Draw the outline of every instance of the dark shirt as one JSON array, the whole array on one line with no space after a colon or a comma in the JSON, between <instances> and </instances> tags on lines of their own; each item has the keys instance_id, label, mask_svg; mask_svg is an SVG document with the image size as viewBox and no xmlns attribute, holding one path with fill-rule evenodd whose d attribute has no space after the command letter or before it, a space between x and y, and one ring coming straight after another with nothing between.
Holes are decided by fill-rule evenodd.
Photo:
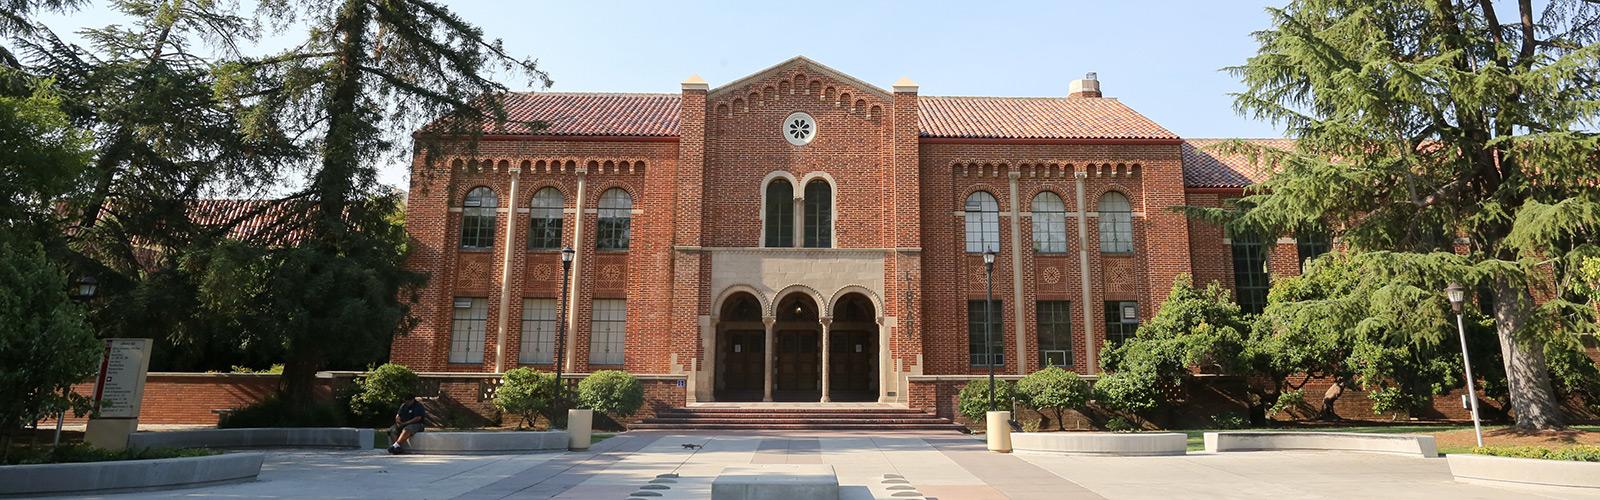
<instances>
[{"instance_id":1,"label":"dark shirt","mask_svg":"<svg viewBox=\"0 0 1600 500\"><path fill-rule=\"evenodd\" d=\"M415 418L422 417L415 423L425 423L426 417L426 411L423 404L415 398L402 404L397 413L401 423L408 423Z\"/></svg>"}]
</instances>

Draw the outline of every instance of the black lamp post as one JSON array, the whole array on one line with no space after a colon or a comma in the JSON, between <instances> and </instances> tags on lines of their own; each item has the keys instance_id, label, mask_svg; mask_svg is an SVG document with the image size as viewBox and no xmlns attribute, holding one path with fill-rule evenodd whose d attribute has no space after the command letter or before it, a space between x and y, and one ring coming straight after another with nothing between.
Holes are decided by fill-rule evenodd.
<instances>
[{"instance_id":1,"label":"black lamp post","mask_svg":"<svg viewBox=\"0 0 1600 500\"><path fill-rule=\"evenodd\" d=\"M1483 442L1474 379L1471 368L1463 317L1463 305L1465 301L1466 291L1464 287L1457 283L1450 283L1446 289L1448 299L1456 316L1462 351L1464 369L1468 392L1466 396L1470 404L1478 447L1483 447Z\"/></svg>"},{"instance_id":2,"label":"black lamp post","mask_svg":"<svg viewBox=\"0 0 1600 500\"><path fill-rule=\"evenodd\" d=\"M568 290L571 266L575 256L575 250L570 247L566 247L561 250L561 257L563 273L560 296L561 300L557 308L556 357L552 360L555 367L555 392L554 397L555 415L551 415L558 419L562 418L561 412L564 408L565 385L562 378L565 356L565 333L566 325L565 314L568 301Z\"/></svg>"},{"instance_id":3,"label":"black lamp post","mask_svg":"<svg viewBox=\"0 0 1600 500\"><path fill-rule=\"evenodd\" d=\"M992 273L996 256L993 250L986 250L983 254L983 259L986 276L986 299L984 308L985 314L984 322L986 362L988 369L988 411L996 411L994 394L995 390L995 378L994 367L995 363L992 339Z\"/></svg>"}]
</instances>

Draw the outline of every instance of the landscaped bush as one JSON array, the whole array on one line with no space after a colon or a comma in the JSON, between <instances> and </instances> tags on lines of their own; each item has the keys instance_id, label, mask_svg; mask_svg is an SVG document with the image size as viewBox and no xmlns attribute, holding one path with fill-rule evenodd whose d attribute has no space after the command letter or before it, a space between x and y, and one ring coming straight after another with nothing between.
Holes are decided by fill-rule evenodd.
<instances>
[{"instance_id":1,"label":"landscaped bush","mask_svg":"<svg viewBox=\"0 0 1600 500\"><path fill-rule=\"evenodd\" d=\"M642 384L629 373L615 370L603 370L592 373L578 384L578 397L581 407L618 417L631 416L643 406L644 397Z\"/></svg>"},{"instance_id":2,"label":"landscaped bush","mask_svg":"<svg viewBox=\"0 0 1600 500\"><path fill-rule=\"evenodd\" d=\"M66 463L115 461L207 456L221 453L216 451L194 448L131 448L120 451L111 451L80 443L73 443L56 447L42 446L32 447L20 446L13 449L12 453L7 453L7 460L0 464L7 465Z\"/></svg>"},{"instance_id":3,"label":"landscaped bush","mask_svg":"<svg viewBox=\"0 0 1600 500\"><path fill-rule=\"evenodd\" d=\"M1083 410L1092 396L1092 390L1088 382L1082 379L1075 373L1053 366L1035 372L1024 377L1016 385L1017 399L1041 414L1046 410L1052 410L1058 430L1064 430L1064 415L1067 410Z\"/></svg>"},{"instance_id":4,"label":"landscaped bush","mask_svg":"<svg viewBox=\"0 0 1600 500\"><path fill-rule=\"evenodd\" d=\"M1140 426L1127 418L1120 416L1115 416L1108 419L1104 425L1106 430L1114 432L1137 432L1142 430Z\"/></svg>"},{"instance_id":5,"label":"landscaped bush","mask_svg":"<svg viewBox=\"0 0 1600 500\"><path fill-rule=\"evenodd\" d=\"M364 377L357 381L358 387L351 397L349 411L360 425L371 427L384 427L392 424L392 418L398 408L406 399L415 397L420 386L420 377L403 365L389 363L380 366Z\"/></svg>"},{"instance_id":6,"label":"landscaped bush","mask_svg":"<svg viewBox=\"0 0 1600 500\"><path fill-rule=\"evenodd\" d=\"M496 390L494 403L503 412L521 417L518 427L531 426L541 412L548 410L553 404L556 379L553 373L540 372L526 366L506 371L502 385Z\"/></svg>"},{"instance_id":7,"label":"landscaped bush","mask_svg":"<svg viewBox=\"0 0 1600 500\"><path fill-rule=\"evenodd\" d=\"M254 404L237 410L220 418L218 428L294 427L340 427L347 424L347 408L336 401L317 401L310 405L290 405L275 395Z\"/></svg>"},{"instance_id":8,"label":"landscaped bush","mask_svg":"<svg viewBox=\"0 0 1600 500\"><path fill-rule=\"evenodd\" d=\"M989 383L987 379L974 379L966 384L958 394L958 411L970 422L980 424L986 421L986 414L988 410L988 391ZM1015 398L1015 387L1011 382L997 379L994 385L994 406L997 411L1012 411Z\"/></svg>"},{"instance_id":9,"label":"landscaped bush","mask_svg":"<svg viewBox=\"0 0 1600 500\"><path fill-rule=\"evenodd\" d=\"M1576 445L1562 448L1545 448L1525 446L1521 447L1479 447L1474 449L1473 453L1484 455L1507 457L1590 462L1600 462L1600 446L1590 445Z\"/></svg>"}]
</instances>

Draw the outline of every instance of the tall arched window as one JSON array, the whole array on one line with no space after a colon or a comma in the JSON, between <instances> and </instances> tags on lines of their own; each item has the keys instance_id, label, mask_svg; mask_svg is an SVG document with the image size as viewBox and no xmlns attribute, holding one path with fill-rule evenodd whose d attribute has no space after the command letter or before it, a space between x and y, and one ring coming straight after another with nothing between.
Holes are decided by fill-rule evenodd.
<instances>
[{"instance_id":1,"label":"tall arched window","mask_svg":"<svg viewBox=\"0 0 1600 500\"><path fill-rule=\"evenodd\" d=\"M624 190L620 188L612 188L602 193L598 208L597 229L597 249L602 250L628 250L631 238L631 215L633 203L630 195Z\"/></svg>"},{"instance_id":2,"label":"tall arched window","mask_svg":"<svg viewBox=\"0 0 1600 500\"><path fill-rule=\"evenodd\" d=\"M539 190L534 194L530 207L530 225L528 245L528 250L552 250L559 249L562 244L563 216L564 199L560 191L553 187L546 187Z\"/></svg>"},{"instance_id":3,"label":"tall arched window","mask_svg":"<svg viewBox=\"0 0 1600 500\"><path fill-rule=\"evenodd\" d=\"M764 242L766 247L794 247L794 188L787 179L779 178L771 181L765 188L764 227Z\"/></svg>"},{"instance_id":4,"label":"tall arched window","mask_svg":"<svg viewBox=\"0 0 1600 500\"><path fill-rule=\"evenodd\" d=\"M1098 210L1099 216L1100 245L1102 253L1132 253L1134 248L1131 205L1126 197L1120 193L1114 192L1108 192L1101 197Z\"/></svg>"},{"instance_id":5,"label":"tall arched window","mask_svg":"<svg viewBox=\"0 0 1600 500\"><path fill-rule=\"evenodd\" d=\"M1035 252L1048 254L1065 253L1067 249L1065 208L1063 200L1053 192L1046 191L1035 195L1032 206L1032 218L1033 244Z\"/></svg>"},{"instance_id":6,"label":"tall arched window","mask_svg":"<svg viewBox=\"0 0 1600 500\"><path fill-rule=\"evenodd\" d=\"M971 194L968 198L965 205L965 229L966 249L967 253L982 253L988 251L999 252L999 215L998 204L994 196L986 192L980 191Z\"/></svg>"},{"instance_id":7,"label":"tall arched window","mask_svg":"<svg viewBox=\"0 0 1600 500\"><path fill-rule=\"evenodd\" d=\"M828 248L832 246L832 189L829 183L820 179L815 179L806 184L804 195L805 225L804 240L804 246L810 248Z\"/></svg>"},{"instance_id":8,"label":"tall arched window","mask_svg":"<svg viewBox=\"0 0 1600 500\"><path fill-rule=\"evenodd\" d=\"M472 249L489 248L493 247L494 229L498 202L494 192L489 187L477 187L469 191L463 202L461 230L461 247Z\"/></svg>"}]
</instances>

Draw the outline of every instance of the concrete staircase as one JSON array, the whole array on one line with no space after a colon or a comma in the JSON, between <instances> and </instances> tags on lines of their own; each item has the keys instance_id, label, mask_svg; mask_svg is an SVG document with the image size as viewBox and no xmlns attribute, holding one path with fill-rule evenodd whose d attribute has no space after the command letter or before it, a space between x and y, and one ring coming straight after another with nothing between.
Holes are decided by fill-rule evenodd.
<instances>
[{"instance_id":1,"label":"concrete staircase","mask_svg":"<svg viewBox=\"0 0 1600 500\"><path fill-rule=\"evenodd\" d=\"M682 430L869 430L885 432L900 431L928 431L933 430L958 431L964 428L948 419L912 409L887 407L865 408L829 408L825 405L810 407L761 407L748 405L737 407L694 407L665 409L640 423L632 425L629 429Z\"/></svg>"}]
</instances>

